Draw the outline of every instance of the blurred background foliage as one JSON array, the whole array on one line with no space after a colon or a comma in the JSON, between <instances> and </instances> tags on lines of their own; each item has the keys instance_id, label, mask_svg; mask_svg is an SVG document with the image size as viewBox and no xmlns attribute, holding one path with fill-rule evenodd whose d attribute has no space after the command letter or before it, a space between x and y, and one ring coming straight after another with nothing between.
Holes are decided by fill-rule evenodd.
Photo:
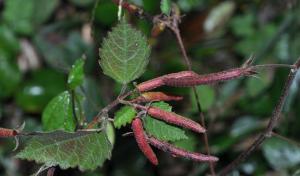
<instances>
[{"instance_id":1,"label":"blurred background foliage","mask_svg":"<svg viewBox=\"0 0 300 176\"><path fill-rule=\"evenodd\" d=\"M102 40L117 21L117 6L109 0L42 0L0 0L0 121L2 127L14 128L26 121L26 131L36 131L41 129L41 114L49 101L54 97L66 89L67 74L75 61L82 56L86 57L83 102L86 119L90 120L102 107L117 97L122 87L103 74L98 64L98 49ZM240 66L252 54L256 55L255 64L279 63L292 64L300 54L300 7L296 0L262 0L246 1L238 0L232 1L210 0L173 0L179 7L184 15L180 26L183 39L193 65L193 70L199 73L210 73ZM288 72L284 67L279 69L265 69L260 71L257 78L251 77L214 85L197 87L206 119L212 153L221 159L216 166L217 170L226 165L250 144L257 133L264 129L279 96ZM281 121L275 132L294 141L289 142L279 137L273 137L264 142L261 148L235 170L230 175L300 175L300 149L299 145L300 121L300 94L299 87L300 75L298 75L290 91ZM116 142L111 161L106 162L104 166L93 172L82 173L76 169L56 170L55 175L116 176L154 175L171 176L184 175L193 176L202 175L208 172L208 165L196 163L173 157L158 150L160 162L159 167L152 167L138 149L133 137L121 137L123 133L130 131L130 128L123 128L117 132ZM164 31L158 38L151 37L152 23L138 18L126 12L129 21L147 36L152 46L151 59L146 71L137 83L168 73L186 69L174 35L169 31ZM13 158L13 140L0 139L0 175L18 176L31 174L39 168L34 162L21 161ZM164 91L185 96L184 101L172 103L174 111L199 121L199 118L194 98L189 88L160 88ZM175 142L175 144L188 150L205 152L202 137L188 133L189 139ZM131 0L130 2L142 7L147 13L155 15L160 13L160 0Z\"/></svg>"}]
</instances>

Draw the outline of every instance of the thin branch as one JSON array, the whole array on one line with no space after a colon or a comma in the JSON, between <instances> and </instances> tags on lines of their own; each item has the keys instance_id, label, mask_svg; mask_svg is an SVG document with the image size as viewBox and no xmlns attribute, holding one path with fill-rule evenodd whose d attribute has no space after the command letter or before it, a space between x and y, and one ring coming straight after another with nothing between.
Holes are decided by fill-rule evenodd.
<instances>
[{"instance_id":1,"label":"thin branch","mask_svg":"<svg viewBox=\"0 0 300 176\"><path fill-rule=\"evenodd\" d=\"M112 109L119 104L121 103L119 102L123 100L135 92L136 91L135 89L133 90L128 92L120 96L116 99L101 110L93 119L87 126L88 129L92 128L95 125L101 121L102 115L107 113Z\"/></svg>"},{"instance_id":2,"label":"thin branch","mask_svg":"<svg viewBox=\"0 0 300 176\"><path fill-rule=\"evenodd\" d=\"M300 56L296 62L295 61L294 67L290 72L287 79L283 89L280 97L273 111L272 115L270 119L267 127L265 131L259 135L250 147L248 148L243 152L234 160L226 166L220 171L218 175L225 175L227 174L234 169L247 158L248 158L251 153L260 146L265 139L272 136L272 132L278 123L283 106L287 96L288 96L290 88L297 72L300 66Z\"/></svg>"},{"instance_id":3,"label":"thin branch","mask_svg":"<svg viewBox=\"0 0 300 176\"><path fill-rule=\"evenodd\" d=\"M274 132L272 132L272 136L276 137L289 143L298 147L300 147L300 143L298 143L298 142L286 137L281 135Z\"/></svg>"},{"instance_id":4,"label":"thin branch","mask_svg":"<svg viewBox=\"0 0 300 176\"><path fill-rule=\"evenodd\" d=\"M180 18L181 17L176 18L176 17L173 18L175 19L172 24L173 25L167 25L174 33L176 37L178 43L185 62L189 70L191 71L192 69L191 63L189 58L186 52L186 50L184 46L178 25ZM199 95L197 91L195 86L192 87L194 98L195 96L197 108L200 118L201 124L205 129L206 127L205 122L205 118L202 110L199 98ZM208 137L207 133L204 133L204 140L205 148L207 155L209 155L211 154L209 144ZM215 175L214 164L212 161L209 161L209 165L211 174L213 176Z\"/></svg>"},{"instance_id":5,"label":"thin branch","mask_svg":"<svg viewBox=\"0 0 300 176\"><path fill-rule=\"evenodd\" d=\"M187 55L186 50L183 43L179 28L176 25L176 28L171 28L175 35L177 40L180 47L180 49L182 53L184 60L189 70L192 70L192 68L190 60Z\"/></svg>"}]
</instances>

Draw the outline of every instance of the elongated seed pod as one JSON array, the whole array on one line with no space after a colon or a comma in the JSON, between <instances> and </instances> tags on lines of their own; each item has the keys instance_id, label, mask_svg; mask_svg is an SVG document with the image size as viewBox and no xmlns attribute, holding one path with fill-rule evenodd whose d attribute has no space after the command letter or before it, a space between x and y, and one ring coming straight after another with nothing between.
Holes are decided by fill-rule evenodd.
<instances>
[{"instance_id":1,"label":"elongated seed pod","mask_svg":"<svg viewBox=\"0 0 300 176\"><path fill-rule=\"evenodd\" d=\"M13 129L1 128L0 129L0 137L13 137L17 135L19 133L17 131Z\"/></svg>"},{"instance_id":2,"label":"elongated seed pod","mask_svg":"<svg viewBox=\"0 0 300 176\"><path fill-rule=\"evenodd\" d=\"M163 79L164 85L176 87L188 87L192 86L208 84L212 84L225 81L234 79L245 76L249 76L255 74L256 74L255 70L250 67L246 68L238 68L224 71L220 72L203 75L198 75L196 74L190 77L177 78L175 77L164 77Z\"/></svg>"},{"instance_id":3,"label":"elongated seed pod","mask_svg":"<svg viewBox=\"0 0 300 176\"><path fill-rule=\"evenodd\" d=\"M152 164L157 165L158 165L158 160L150 145L148 144L147 140L143 127L142 122L139 118L135 118L132 123L132 128L135 138L140 149Z\"/></svg>"},{"instance_id":4,"label":"elongated seed pod","mask_svg":"<svg viewBox=\"0 0 300 176\"><path fill-rule=\"evenodd\" d=\"M141 92L143 92L151 90L161 86L165 85L164 80L167 79L167 80L174 79L184 79L191 78L199 76L199 75L192 71L180 71L182 72L173 73L161 76L147 81L139 84L137 85L137 89Z\"/></svg>"},{"instance_id":5,"label":"elongated seed pod","mask_svg":"<svg viewBox=\"0 0 300 176\"><path fill-rule=\"evenodd\" d=\"M164 85L163 79L162 77L158 77L153 79L152 79L145 82L143 82L139 84L136 86L138 90L138 91L143 92L151 90Z\"/></svg>"},{"instance_id":6,"label":"elongated seed pod","mask_svg":"<svg viewBox=\"0 0 300 176\"><path fill-rule=\"evenodd\" d=\"M169 153L173 155L171 156L181 157L189 159L200 162L209 162L207 161L215 162L219 160L218 158L214 156L206 155L200 153L190 152L180 148L174 146L166 142L162 141L159 140L153 137L148 137L148 142L153 146L159 149Z\"/></svg>"},{"instance_id":7,"label":"elongated seed pod","mask_svg":"<svg viewBox=\"0 0 300 176\"><path fill-rule=\"evenodd\" d=\"M195 132L199 133L203 133L206 131L204 127L203 127L198 123L192 120L179 115L171 112L165 111L159 108L155 107L149 107L147 113L148 111L148 114L157 119L162 120L168 123L172 124L189 129Z\"/></svg>"},{"instance_id":8,"label":"elongated seed pod","mask_svg":"<svg viewBox=\"0 0 300 176\"><path fill-rule=\"evenodd\" d=\"M164 80L165 79L182 79L195 78L199 76L200 76L200 75L192 71L182 71L180 72L167 74L167 75L162 76Z\"/></svg>"},{"instance_id":9,"label":"elongated seed pod","mask_svg":"<svg viewBox=\"0 0 300 176\"><path fill-rule=\"evenodd\" d=\"M141 96L138 97L132 100L131 101L131 102L136 103L146 102L159 101L178 101L184 99L182 98L184 97L180 96L169 95L162 92L144 92L146 93L142 93Z\"/></svg>"}]
</instances>

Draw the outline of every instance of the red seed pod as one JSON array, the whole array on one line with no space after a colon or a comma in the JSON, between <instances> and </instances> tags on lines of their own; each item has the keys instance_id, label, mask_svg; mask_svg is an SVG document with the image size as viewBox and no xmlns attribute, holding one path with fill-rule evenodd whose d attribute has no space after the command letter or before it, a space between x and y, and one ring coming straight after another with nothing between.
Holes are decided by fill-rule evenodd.
<instances>
[{"instance_id":1,"label":"red seed pod","mask_svg":"<svg viewBox=\"0 0 300 176\"><path fill-rule=\"evenodd\" d=\"M142 122L140 118L135 118L132 123L132 128L135 138L140 149L152 164L157 165L158 165L158 160L150 145L148 144L147 140L143 127Z\"/></svg>"},{"instance_id":2,"label":"red seed pod","mask_svg":"<svg viewBox=\"0 0 300 176\"><path fill-rule=\"evenodd\" d=\"M183 72L173 73L169 74L158 77L147 81L139 84L137 85L137 89L141 92L143 92L151 90L161 86L165 85L165 84L164 80L167 79L167 80L176 79L181 79L179 78L186 79L192 77L194 77L199 76L199 75L192 71L181 71Z\"/></svg>"},{"instance_id":3,"label":"red seed pod","mask_svg":"<svg viewBox=\"0 0 300 176\"><path fill-rule=\"evenodd\" d=\"M192 71L180 71L182 72L173 73L162 76L164 80L165 79L175 79L173 80L178 79L183 79L196 78L200 75Z\"/></svg>"},{"instance_id":4,"label":"red seed pod","mask_svg":"<svg viewBox=\"0 0 300 176\"><path fill-rule=\"evenodd\" d=\"M182 157L196 161L201 162L215 162L219 160L218 158L214 156L206 155L200 153L190 152L180 148L174 146L166 142L158 140L158 139L152 137L148 137L148 142L155 147L159 149L169 153L173 156L176 157Z\"/></svg>"},{"instance_id":5,"label":"red seed pod","mask_svg":"<svg viewBox=\"0 0 300 176\"><path fill-rule=\"evenodd\" d=\"M151 90L164 85L164 83L162 77L159 77L152 79L145 82L143 82L139 84L136 86L139 92L143 92Z\"/></svg>"},{"instance_id":6,"label":"red seed pod","mask_svg":"<svg viewBox=\"0 0 300 176\"><path fill-rule=\"evenodd\" d=\"M178 101L183 99L183 97L182 96L178 96L168 95L162 92L144 92L146 93L142 93L141 96L137 97L137 98L132 100L131 102L136 103L146 102L157 101Z\"/></svg>"},{"instance_id":7,"label":"red seed pod","mask_svg":"<svg viewBox=\"0 0 300 176\"><path fill-rule=\"evenodd\" d=\"M254 69L250 67L246 68L238 68L224 71L216 73L214 73L203 75L199 75L195 73L193 76L187 77L164 77L163 81L165 85L169 86L178 87L187 87L200 85L207 84L212 84L224 81L235 79L244 76L248 76L252 75L256 73Z\"/></svg>"},{"instance_id":8,"label":"red seed pod","mask_svg":"<svg viewBox=\"0 0 300 176\"><path fill-rule=\"evenodd\" d=\"M13 129L1 128L0 129L0 137L13 137L17 135L19 133L17 131Z\"/></svg>"},{"instance_id":9,"label":"red seed pod","mask_svg":"<svg viewBox=\"0 0 300 176\"><path fill-rule=\"evenodd\" d=\"M165 121L168 123L172 124L189 129L195 132L199 133L203 133L206 131L204 127L203 127L198 123L192 120L179 115L171 112L165 111L159 108L155 107L149 107L147 113L148 111L148 114L157 119ZM147 110L147 108L143 109L146 110Z\"/></svg>"}]
</instances>

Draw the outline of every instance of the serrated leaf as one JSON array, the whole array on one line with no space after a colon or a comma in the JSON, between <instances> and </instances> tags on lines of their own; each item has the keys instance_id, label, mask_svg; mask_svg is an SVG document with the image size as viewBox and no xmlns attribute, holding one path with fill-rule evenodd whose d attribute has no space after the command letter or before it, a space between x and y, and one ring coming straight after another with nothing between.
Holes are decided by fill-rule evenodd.
<instances>
[{"instance_id":1,"label":"serrated leaf","mask_svg":"<svg viewBox=\"0 0 300 176\"><path fill-rule=\"evenodd\" d=\"M148 58L150 54L150 48L145 37L141 32L134 29L123 19L117 26L113 28L112 32L109 33L107 38L105 39L99 52L101 60L100 61L100 65L104 73L105 74L111 77L118 82L124 84L128 83L133 80L139 77L145 70L145 68L148 63Z\"/></svg>"},{"instance_id":2,"label":"serrated leaf","mask_svg":"<svg viewBox=\"0 0 300 176\"><path fill-rule=\"evenodd\" d=\"M70 133L59 131L48 133L44 133L34 137L26 144L25 148L16 155L16 157L22 159L33 160L38 163L43 163L47 166L54 166L59 165L63 169L78 167L81 171L88 170L93 170L102 165L105 160L110 158L111 154L112 146L109 141L105 133L87 132L82 131L74 133Z\"/></svg>"},{"instance_id":3,"label":"serrated leaf","mask_svg":"<svg viewBox=\"0 0 300 176\"><path fill-rule=\"evenodd\" d=\"M171 9L171 0L161 0L160 8L162 13L167 14L165 15L170 15Z\"/></svg>"},{"instance_id":4,"label":"serrated leaf","mask_svg":"<svg viewBox=\"0 0 300 176\"><path fill-rule=\"evenodd\" d=\"M83 83L84 75L84 60L82 59L78 59L74 64L73 66L72 64L72 68L69 74L68 79L68 84L71 89L75 89L75 88Z\"/></svg>"},{"instance_id":5,"label":"serrated leaf","mask_svg":"<svg viewBox=\"0 0 300 176\"><path fill-rule=\"evenodd\" d=\"M119 129L120 128L125 125L131 123L131 121L135 118L136 114L136 112L134 108L130 106L125 106L123 107L118 111L115 113L114 123L114 126Z\"/></svg>"},{"instance_id":6,"label":"serrated leaf","mask_svg":"<svg viewBox=\"0 0 300 176\"><path fill-rule=\"evenodd\" d=\"M48 104L43 112L42 117L42 122L44 129L44 130L48 131L53 130L63 129L67 131L74 131L76 124L75 125L75 120L73 116L72 107L71 94L67 91L65 91L60 94L52 99Z\"/></svg>"},{"instance_id":7,"label":"serrated leaf","mask_svg":"<svg viewBox=\"0 0 300 176\"><path fill-rule=\"evenodd\" d=\"M166 141L175 141L188 138L185 133L185 131L180 128L170 125L162 121L155 119L148 115L147 115L145 119L144 120L144 127L147 133L159 139ZM158 103L154 103L150 106L160 107L158 108L171 112L172 108L170 105L164 102L156 102Z\"/></svg>"}]
</instances>

